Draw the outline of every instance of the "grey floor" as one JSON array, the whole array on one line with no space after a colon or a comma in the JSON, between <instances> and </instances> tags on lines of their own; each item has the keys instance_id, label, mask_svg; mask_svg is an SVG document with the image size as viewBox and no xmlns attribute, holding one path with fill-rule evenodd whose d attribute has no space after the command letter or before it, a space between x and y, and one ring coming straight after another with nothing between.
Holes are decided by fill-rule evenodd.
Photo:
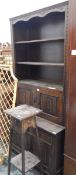
<instances>
[{"instance_id":1,"label":"grey floor","mask_svg":"<svg viewBox=\"0 0 76 175\"><path fill-rule=\"evenodd\" d=\"M0 175L8 175L7 171L8 167L8 159L6 158L3 164L4 165L0 165ZM22 175L22 173L16 169L12 164L11 167L11 174L9 175ZM31 171L26 173L26 175L40 175L40 173L35 169L31 170ZM2 149L0 149L0 158L2 154L3 154Z\"/></svg>"},{"instance_id":2,"label":"grey floor","mask_svg":"<svg viewBox=\"0 0 76 175\"><path fill-rule=\"evenodd\" d=\"M0 165L0 175L7 175L7 164L8 166L7 159L3 165ZM11 166L11 174L9 175L22 175L22 173L17 170L14 166ZM40 175L40 174L37 170L33 169L31 172L27 172L26 175Z\"/></svg>"}]
</instances>

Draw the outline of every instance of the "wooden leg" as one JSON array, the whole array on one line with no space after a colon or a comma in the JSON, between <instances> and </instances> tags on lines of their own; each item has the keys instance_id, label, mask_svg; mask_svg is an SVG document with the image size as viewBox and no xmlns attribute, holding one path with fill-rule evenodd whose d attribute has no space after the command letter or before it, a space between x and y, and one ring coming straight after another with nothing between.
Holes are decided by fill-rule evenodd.
<instances>
[{"instance_id":1,"label":"wooden leg","mask_svg":"<svg viewBox=\"0 0 76 175\"><path fill-rule=\"evenodd\" d=\"M9 149L8 162L8 175L10 175L10 171L11 165L10 161L11 159L12 145L12 138L13 132L13 128L10 129L10 134L9 145Z\"/></svg>"},{"instance_id":2,"label":"wooden leg","mask_svg":"<svg viewBox=\"0 0 76 175\"><path fill-rule=\"evenodd\" d=\"M38 149L39 153L40 163L41 175L42 173L42 166L41 155L40 142L38 130L38 127L36 125L36 133L37 137Z\"/></svg>"},{"instance_id":3,"label":"wooden leg","mask_svg":"<svg viewBox=\"0 0 76 175\"><path fill-rule=\"evenodd\" d=\"M21 135L21 143L22 155L22 175L25 175L25 134L23 132Z\"/></svg>"}]
</instances>

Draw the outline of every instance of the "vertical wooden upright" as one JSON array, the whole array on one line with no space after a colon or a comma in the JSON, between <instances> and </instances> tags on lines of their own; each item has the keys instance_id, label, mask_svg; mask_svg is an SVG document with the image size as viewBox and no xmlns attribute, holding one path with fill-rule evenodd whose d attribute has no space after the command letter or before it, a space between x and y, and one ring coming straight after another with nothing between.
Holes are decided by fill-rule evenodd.
<instances>
[{"instance_id":1,"label":"vertical wooden upright","mask_svg":"<svg viewBox=\"0 0 76 175\"><path fill-rule=\"evenodd\" d=\"M66 93L66 125L65 142L65 148L64 165L64 175L76 175L76 1L74 0L69 0L69 28L68 26L69 32L69 38L68 57L66 61L67 61L67 70Z\"/></svg>"}]
</instances>

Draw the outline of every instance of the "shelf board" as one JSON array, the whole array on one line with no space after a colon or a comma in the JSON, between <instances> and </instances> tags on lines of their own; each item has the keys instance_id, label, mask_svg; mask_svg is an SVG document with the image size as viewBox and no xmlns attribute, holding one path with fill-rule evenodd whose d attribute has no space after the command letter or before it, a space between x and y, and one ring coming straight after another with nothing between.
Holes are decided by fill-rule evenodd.
<instances>
[{"instance_id":1,"label":"shelf board","mask_svg":"<svg viewBox=\"0 0 76 175\"><path fill-rule=\"evenodd\" d=\"M16 44L25 44L36 43L47 42L59 40L64 40L64 37L55 37L54 38L44 39L34 40L22 41L18 41L14 43Z\"/></svg>"},{"instance_id":2,"label":"shelf board","mask_svg":"<svg viewBox=\"0 0 76 175\"><path fill-rule=\"evenodd\" d=\"M64 64L65 63L54 63L42 62L17 62L17 64L30 65L34 65L47 66L62 66L63 68Z\"/></svg>"},{"instance_id":3,"label":"shelf board","mask_svg":"<svg viewBox=\"0 0 76 175\"><path fill-rule=\"evenodd\" d=\"M43 82L38 80L34 80L30 79L32 80L28 79L30 80L26 79L28 80L20 80L19 83L22 84L20 83L24 84L35 85L37 87L42 87L47 88L52 90L56 90L63 91L63 85L62 84L54 83Z\"/></svg>"},{"instance_id":4,"label":"shelf board","mask_svg":"<svg viewBox=\"0 0 76 175\"><path fill-rule=\"evenodd\" d=\"M30 152L29 151L25 151L25 173L32 169L33 168L39 163L40 163L40 161L37 156L36 156ZM11 159L11 163L19 170L22 171L22 162L21 164L22 160L22 154L18 154L18 155Z\"/></svg>"},{"instance_id":5,"label":"shelf board","mask_svg":"<svg viewBox=\"0 0 76 175\"><path fill-rule=\"evenodd\" d=\"M37 125L38 127L44 130L47 130L45 131L51 134L55 135L59 133L65 129L65 127L60 125L47 120L38 116L37 118L36 116Z\"/></svg>"}]
</instances>

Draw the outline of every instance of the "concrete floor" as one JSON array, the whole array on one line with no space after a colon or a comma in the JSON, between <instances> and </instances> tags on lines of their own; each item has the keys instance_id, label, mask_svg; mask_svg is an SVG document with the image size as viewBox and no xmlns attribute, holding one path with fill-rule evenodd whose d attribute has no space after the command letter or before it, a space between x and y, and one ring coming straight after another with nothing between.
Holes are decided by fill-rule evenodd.
<instances>
[{"instance_id":1,"label":"concrete floor","mask_svg":"<svg viewBox=\"0 0 76 175\"><path fill-rule=\"evenodd\" d=\"M2 165L4 166L0 166L0 175L7 175L7 165ZM23 174L16 169L17 168L11 167L11 168L11 174L9 175L21 175ZM41 174L36 171L37 170L32 170L31 172L26 173L26 175L38 175Z\"/></svg>"},{"instance_id":2,"label":"concrete floor","mask_svg":"<svg viewBox=\"0 0 76 175\"><path fill-rule=\"evenodd\" d=\"M7 159L5 160L3 165L0 165L0 175L7 175L8 161ZM16 169L18 168L15 168L12 164L11 166L11 174L9 175L22 175L22 173L21 172ZM35 169L31 170L31 171L26 173L26 175L40 175L40 173ZM1 148L0 151L0 157L3 153L3 152Z\"/></svg>"},{"instance_id":3,"label":"concrete floor","mask_svg":"<svg viewBox=\"0 0 76 175\"><path fill-rule=\"evenodd\" d=\"M7 175L7 164L8 166L7 159L3 165L0 165L0 175ZM19 171L13 166L11 166L11 174L9 175L21 175L23 174ZM31 172L27 172L26 175L40 175L40 174L37 170L33 169Z\"/></svg>"}]
</instances>

